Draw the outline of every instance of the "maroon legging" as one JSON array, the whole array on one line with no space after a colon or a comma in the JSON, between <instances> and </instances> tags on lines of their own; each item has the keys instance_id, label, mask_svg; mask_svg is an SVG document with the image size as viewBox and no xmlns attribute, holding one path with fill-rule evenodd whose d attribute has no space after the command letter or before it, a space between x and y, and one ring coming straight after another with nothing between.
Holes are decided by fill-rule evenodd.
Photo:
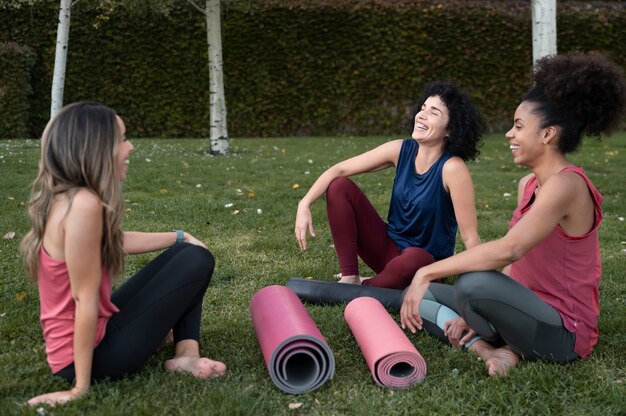
<instances>
[{"instance_id":1,"label":"maroon legging","mask_svg":"<svg viewBox=\"0 0 626 416\"><path fill-rule=\"evenodd\" d=\"M359 275L358 264L358 256L378 275L364 281L362 285L400 289L406 288L419 268L434 262L432 255L422 248L416 247L409 247L401 251L397 247L393 240L388 237L386 225L368 199L356 184L346 177L340 177L333 180L329 186L326 195L328 219L341 270L343 276Z\"/></svg>"}]
</instances>

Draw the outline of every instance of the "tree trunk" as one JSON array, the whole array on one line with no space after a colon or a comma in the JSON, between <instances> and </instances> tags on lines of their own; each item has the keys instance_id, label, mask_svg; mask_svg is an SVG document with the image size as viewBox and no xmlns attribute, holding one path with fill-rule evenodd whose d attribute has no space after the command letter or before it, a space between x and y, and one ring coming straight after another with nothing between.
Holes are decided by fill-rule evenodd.
<instances>
[{"instance_id":1,"label":"tree trunk","mask_svg":"<svg viewBox=\"0 0 626 416\"><path fill-rule=\"evenodd\" d=\"M545 56L557 54L556 16L556 0L532 0L531 4L532 12L532 28L533 50L533 63Z\"/></svg>"},{"instance_id":2,"label":"tree trunk","mask_svg":"<svg viewBox=\"0 0 626 416\"><path fill-rule=\"evenodd\" d=\"M209 59L210 93L210 132L211 154L218 155L229 155L229 146L227 128L227 115L224 90L222 62L221 30L220 25L220 0L206 0L205 12L206 16L208 52Z\"/></svg>"},{"instance_id":3,"label":"tree trunk","mask_svg":"<svg viewBox=\"0 0 626 416\"><path fill-rule=\"evenodd\" d=\"M60 4L56 46L54 70L51 93L51 107L50 112L51 118L60 109L63 107L63 98L65 77L68 45L69 39L69 34L72 0L61 0Z\"/></svg>"}]
</instances>

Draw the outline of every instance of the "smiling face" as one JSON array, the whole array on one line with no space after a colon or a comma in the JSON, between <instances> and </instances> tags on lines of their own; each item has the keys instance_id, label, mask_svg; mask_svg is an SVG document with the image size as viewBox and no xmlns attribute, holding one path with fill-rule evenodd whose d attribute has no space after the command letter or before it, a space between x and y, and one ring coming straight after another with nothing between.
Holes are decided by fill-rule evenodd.
<instances>
[{"instance_id":1,"label":"smiling face","mask_svg":"<svg viewBox=\"0 0 626 416\"><path fill-rule=\"evenodd\" d=\"M438 95L428 97L415 117L412 138L420 143L433 141L434 142L442 141L448 133L449 112L445 104Z\"/></svg>"},{"instance_id":2,"label":"smiling face","mask_svg":"<svg viewBox=\"0 0 626 416\"><path fill-rule=\"evenodd\" d=\"M126 132L125 125L122 119L118 116L116 116L118 127L120 134L117 151L117 165L119 177L122 182L125 178L128 170L129 158L130 154L134 149L134 147L126 136Z\"/></svg>"},{"instance_id":3,"label":"smiling face","mask_svg":"<svg viewBox=\"0 0 626 416\"><path fill-rule=\"evenodd\" d=\"M533 111L535 105L527 101L523 101L517 108L514 117L514 125L505 135L509 143L514 160L516 164L530 167L534 166L540 157L545 152L547 147L544 141L544 130L541 126L541 120Z\"/></svg>"}]
</instances>

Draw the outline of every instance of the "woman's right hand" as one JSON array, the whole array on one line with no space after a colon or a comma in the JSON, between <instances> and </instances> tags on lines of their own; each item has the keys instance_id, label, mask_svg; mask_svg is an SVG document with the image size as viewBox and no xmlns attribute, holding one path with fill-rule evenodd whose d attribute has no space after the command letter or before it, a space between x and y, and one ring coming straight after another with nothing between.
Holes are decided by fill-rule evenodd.
<instances>
[{"instance_id":1,"label":"woman's right hand","mask_svg":"<svg viewBox=\"0 0 626 416\"><path fill-rule=\"evenodd\" d=\"M80 390L75 387L73 389L65 391L61 391L43 394L30 399L27 403L29 406L33 406L41 404L54 406L58 404L63 404L76 399L87 393L87 390Z\"/></svg>"},{"instance_id":2,"label":"woman's right hand","mask_svg":"<svg viewBox=\"0 0 626 416\"><path fill-rule=\"evenodd\" d=\"M309 206L304 206L299 204L298 207L296 216L294 232L300 248L302 252L307 249L307 242L306 235L307 231L312 235L310 236L315 237L311 212Z\"/></svg>"}]
</instances>

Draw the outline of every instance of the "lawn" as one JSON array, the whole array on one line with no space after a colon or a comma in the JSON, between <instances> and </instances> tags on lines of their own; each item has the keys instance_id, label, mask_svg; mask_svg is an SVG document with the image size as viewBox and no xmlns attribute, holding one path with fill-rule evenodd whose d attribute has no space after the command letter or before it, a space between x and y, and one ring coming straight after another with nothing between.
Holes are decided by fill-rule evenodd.
<instances>
[{"instance_id":1,"label":"lawn","mask_svg":"<svg viewBox=\"0 0 626 416\"><path fill-rule=\"evenodd\" d=\"M207 156L208 140L136 140L125 187L126 209L125 229L153 231L183 228L207 243L218 264L205 300L201 342L205 353L228 364L228 375L221 380L197 381L188 376L166 374L160 364L172 353L171 347L160 351L139 374L120 382L106 382L95 385L86 397L57 409L25 409L19 406L28 398L47 391L68 388L67 384L49 374L38 317L37 288L25 277L17 247L29 227L26 212L30 184L36 174L39 152L37 140L0 140L0 237L0 319L0 414L103 414L112 415L233 414L344 414L367 415L408 414L517 414L617 415L626 413L626 234L625 221L626 133L621 133L599 141L590 140L570 159L585 166L590 178L604 195L604 220L600 232L604 270L601 285L600 341L590 359L565 365L525 361L506 378L488 378L483 364L473 355L441 344L424 333L408 334L428 363L428 375L422 383L406 390L382 389L375 384L343 317L343 307L306 306L333 350L336 360L336 377L314 392L297 396L283 393L270 382L249 316L247 303L257 290L271 284L282 284L296 276L330 280L338 270L322 200L312 207L317 236L310 241L310 248L301 254L292 233L296 204L319 174L332 164L382 143L386 138L374 137L259 139L232 139L232 157ZM479 161L470 165L475 184L481 238L485 241L502 236L515 205L517 182L527 171L514 165L502 134L488 136ZM392 169L355 178L384 217L386 213L393 175ZM142 267L153 256L143 255L127 259L127 276ZM301 405L292 411L289 404ZM364 266L362 274L372 273Z\"/></svg>"}]
</instances>

